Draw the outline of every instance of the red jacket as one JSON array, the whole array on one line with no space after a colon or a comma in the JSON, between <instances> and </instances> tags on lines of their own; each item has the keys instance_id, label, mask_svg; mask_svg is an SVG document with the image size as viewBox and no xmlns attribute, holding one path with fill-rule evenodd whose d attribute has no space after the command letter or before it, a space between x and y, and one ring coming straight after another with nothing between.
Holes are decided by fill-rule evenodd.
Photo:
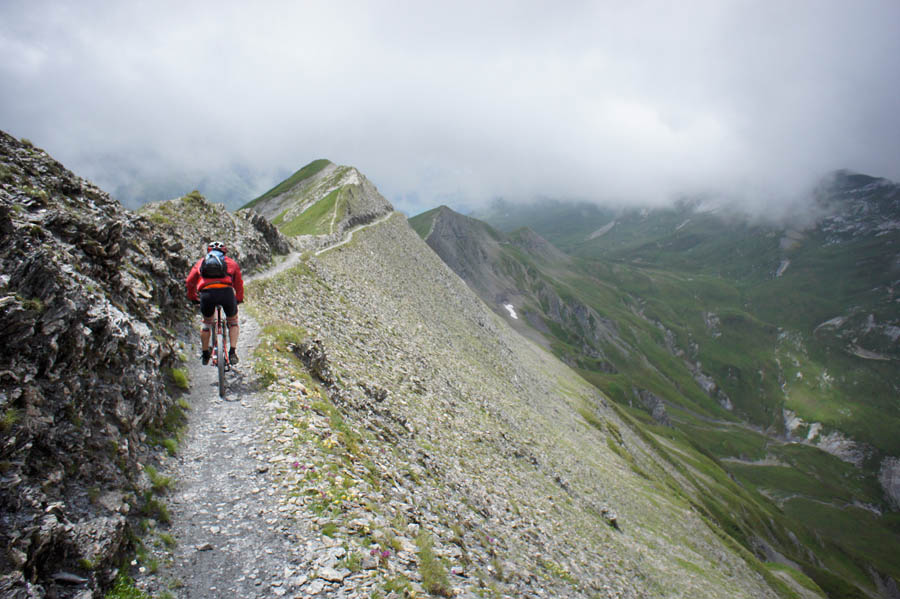
<instances>
[{"instance_id":1,"label":"red jacket","mask_svg":"<svg viewBox=\"0 0 900 599\"><path fill-rule=\"evenodd\" d=\"M198 292L206 287L226 285L234 288L236 301L243 302L243 284L242 277L239 265L235 261L229 257L225 255L227 277L212 279L204 279L200 273L200 267L203 262L204 258L199 259L192 268L186 280L187 294L189 299L195 301L199 299Z\"/></svg>"}]
</instances>

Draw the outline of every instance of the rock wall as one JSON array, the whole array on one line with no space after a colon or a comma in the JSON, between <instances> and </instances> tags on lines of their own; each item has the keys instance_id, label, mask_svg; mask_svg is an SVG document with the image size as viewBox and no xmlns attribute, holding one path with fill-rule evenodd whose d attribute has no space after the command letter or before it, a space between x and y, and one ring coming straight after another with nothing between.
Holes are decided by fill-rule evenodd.
<instances>
[{"instance_id":1,"label":"rock wall","mask_svg":"<svg viewBox=\"0 0 900 599\"><path fill-rule=\"evenodd\" d=\"M237 261L245 273L253 272L267 265L271 260L273 254L288 254L292 249L292 243L278 231L276 227L255 211L249 210L233 213L228 212L223 204L211 203L198 192L194 191L181 198L149 204L142 207L139 212L157 227L187 245L185 257L192 262L202 257L209 242L218 240L226 244L229 255Z\"/></svg>"},{"instance_id":2,"label":"rock wall","mask_svg":"<svg viewBox=\"0 0 900 599\"><path fill-rule=\"evenodd\" d=\"M142 509L142 491L150 484L140 466L152 457L146 428L159 427L174 401L167 390L174 369L181 365L176 335L192 315L182 286L193 254L172 230L127 210L94 185L74 175L40 149L0 132L0 545L0 597L98 597L114 575L117 562L127 545L127 520ZM268 244L261 244L258 261L268 261Z\"/></svg>"}]
</instances>

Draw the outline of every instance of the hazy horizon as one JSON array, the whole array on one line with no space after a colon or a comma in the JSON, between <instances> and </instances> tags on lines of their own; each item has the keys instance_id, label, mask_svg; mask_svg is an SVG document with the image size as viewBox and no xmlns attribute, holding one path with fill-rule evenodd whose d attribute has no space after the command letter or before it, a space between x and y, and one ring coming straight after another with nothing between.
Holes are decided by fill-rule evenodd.
<instances>
[{"instance_id":1,"label":"hazy horizon","mask_svg":"<svg viewBox=\"0 0 900 599\"><path fill-rule=\"evenodd\" d=\"M78 174L89 178L127 204L176 196L198 187L215 201L250 200L304 164L321 157L358 167L396 207L411 215L442 203L473 208L500 196L512 201L542 197L656 206L686 195L712 195L749 211L768 212L802 200L821 177L840 168L900 181L900 111L896 111L900 69L900 3L889 1L787 3L707 0L680 7L663 2L582 2L560 5L532 2L426 4L406 2L313 4L212 2L147 4L30 2L14 0L0 5L0 76L6 92L0 96L0 129L32 140Z\"/></svg>"}]
</instances>

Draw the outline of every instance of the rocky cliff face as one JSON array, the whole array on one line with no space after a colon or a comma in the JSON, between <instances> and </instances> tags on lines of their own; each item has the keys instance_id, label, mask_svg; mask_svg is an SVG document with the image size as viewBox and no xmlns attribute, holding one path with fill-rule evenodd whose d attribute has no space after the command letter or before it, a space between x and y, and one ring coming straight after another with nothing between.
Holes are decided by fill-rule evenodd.
<instances>
[{"instance_id":1,"label":"rocky cliff face","mask_svg":"<svg viewBox=\"0 0 900 599\"><path fill-rule=\"evenodd\" d=\"M146 205L138 212L163 230L189 244L192 252L189 256L193 261L204 254L207 242L216 240L224 242L228 248L228 254L240 264L243 272L252 272L269 263L273 254L288 254L292 248L291 242L284 236L265 218L254 210L247 210L235 213L228 212L223 204L215 204L208 201L196 190L180 198Z\"/></svg>"},{"instance_id":2,"label":"rocky cliff face","mask_svg":"<svg viewBox=\"0 0 900 599\"><path fill-rule=\"evenodd\" d=\"M95 594L109 582L126 543L128 518L148 509L142 494L151 484L141 465L153 460L154 440L162 435L174 401L168 390L174 388L183 356L177 336L193 313L184 297L183 279L207 238L231 239L248 268L269 262L273 249L288 251L287 242L263 219L251 213L232 219L222 210L191 196L181 201L203 212L202 226L186 231L187 218L176 219L182 228L160 222L165 210L157 206L145 216L132 213L95 186L70 172L42 151L0 131L0 524L0 595L7 597L68 597L88 586ZM199 248L186 248L182 240L196 240Z\"/></svg>"},{"instance_id":3,"label":"rocky cliff face","mask_svg":"<svg viewBox=\"0 0 900 599\"><path fill-rule=\"evenodd\" d=\"M188 264L178 239L157 233L150 222L127 211L98 188L72 174L45 153L0 132L0 229L3 233L0 256L0 409L3 415L0 436L0 501L3 516L0 590L7 596L44 596L65 573L91 579L93 585L102 584L124 542L127 514L139 507L139 463L146 454L146 427L162 421L173 402L166 390L166 377L179 363L176 339L171 331L187 317L181 281Z\"/></svg>"}]
</instances>

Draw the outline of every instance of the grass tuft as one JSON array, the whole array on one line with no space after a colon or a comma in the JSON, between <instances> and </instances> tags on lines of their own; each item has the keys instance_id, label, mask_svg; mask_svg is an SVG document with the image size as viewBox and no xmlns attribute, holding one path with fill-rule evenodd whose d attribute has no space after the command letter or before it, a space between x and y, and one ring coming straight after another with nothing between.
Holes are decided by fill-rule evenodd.
<instances>
[{"instance_id":1,"label":"grass tuft","mask_svg":"<svg viewBox=\"0 0 900 599\"><path fill-rule=\"evenodd\" d=\"M21 419L21 411L12 407L7 407L0 418L0 432L7 432Z\"/></svg>"},{"instance_id":2,"label":"grass tuft","mask_svg":"<svg viewBox=\"0 0 900 599\"><path fill-rule=\"evenodd\" d=\"M151 465L145 465L144 470L150 479L153 491L158 494L164 493L172 487L173 483L171 477L166 476L159 474L155 467Z\"/></svg>"},{"instance_id":3,"label":"grass tuft","mask_svg":"<svg viewBox=\"0 0 900 599\"><path fill-rule=\"evenodd\" d=\"M190 386L189 376L187 370L182 368L172 368L169 373L171 377L173 384L178 388L185 391L189 390Z\"/></svg>"},{"instance_id":4,"label":"grass tuft","mask_svg":"<svg viewBox=\"0 0 900 599\"><path fill-rule=\"evenodd\" d=\"M151 599L151 597L136 587L134 581L126 574L124 569L121 569L116 579L112 589L105 595L105 599Z\"/></svg>"},{"instance_id":5,"label":"grass tuft","mask_svg":"<svg viewBox=\"0 0 900 599\"><path fill-rule=\"evenodd\" d=\"M426 591L433 595L448 597L454 596L444 563L433 554L433 540L428 532L422 529L416 539L416 545L418 549L419 571L422 577L422 584Z\"/></svg>"}]
</instances>

